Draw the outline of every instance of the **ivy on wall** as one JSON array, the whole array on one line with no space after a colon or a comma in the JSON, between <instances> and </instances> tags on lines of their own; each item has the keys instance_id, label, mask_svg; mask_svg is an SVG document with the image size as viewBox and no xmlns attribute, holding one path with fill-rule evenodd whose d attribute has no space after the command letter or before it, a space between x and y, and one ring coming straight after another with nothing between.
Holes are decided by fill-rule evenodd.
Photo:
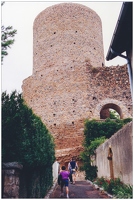
<instances>
[{"instance_id":1,"label":"ivy on wall","mask_svg":"<svg viewBox=\"0 0 134 200\"><path fill-rule=\"evenodd\" d=\"M55 150L53 138L39 117L34 114L32 110L25 105L22 95L15 91L10 95L6 94L6 92L2 92L2 162L12 162L16 161L22 164L26 173L26 177L29 177L29 180L27 180L27 184L34 185L34 187L27 186L27 188L31 188L27 193L28 197L44 197L45 193L50 187L52 184L52 165L55 160Z\"/></svg>"},{"instance_id":2,"label":"ivy on wall","mask_svg":"<svg viewBox=\"0 0 134 200\"><path fill-rule=\"evenodd\" d=\"M84 151L80 153L82 154L79 156L81 157L83 161L83 165L80 170L84 170L86 174L86 179L92 180L97 177L97 167L92 165L92 163L91 156L95 155L95 149L107 139L108 139L115 133L120 129L127 123L133 120L131 118L123 119L117 119L113 120L108 118L106 120L101 122L96 120L87 120L85 121L84 136L84 143L83 141Z\"/></svg>"}]
</instances>

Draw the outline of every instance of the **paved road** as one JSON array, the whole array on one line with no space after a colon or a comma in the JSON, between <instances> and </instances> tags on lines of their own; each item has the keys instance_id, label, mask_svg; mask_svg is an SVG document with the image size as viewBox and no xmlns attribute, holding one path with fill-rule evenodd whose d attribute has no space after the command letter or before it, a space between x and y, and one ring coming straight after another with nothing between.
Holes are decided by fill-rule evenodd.
<instances>
[{"instance_id":1,"label":"paved road","mask_svg":"<svg viewBox=\"0 0 134 200\"><path fill-rule=\"evenodd\" d=\"M111 198L109 197L105 194L100 191L95 189L88 181L76 181L76 183L77 184L73 185L69 183L69 198L87 198L96 199L96 198L100 199L103 198L107 199ZM64 187L64 196L62 197L60 197L61 192L60 191L60 187L61 186L57 185L56 189L52 192L49 198L66 198L65 189Z\"/></svg>"}]
</instances>

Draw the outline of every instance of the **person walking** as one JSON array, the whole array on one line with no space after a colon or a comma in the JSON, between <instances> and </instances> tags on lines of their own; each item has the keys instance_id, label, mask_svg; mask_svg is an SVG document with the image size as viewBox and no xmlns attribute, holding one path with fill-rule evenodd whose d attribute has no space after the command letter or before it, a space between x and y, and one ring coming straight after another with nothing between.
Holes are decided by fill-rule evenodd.
<instances>
[{"instance_id":1,"label":"person walking","mask_svg":"<svg viewBox=\"0 0 134 200\"><path fill-rule=\"evenodd\" d=\"M76 171L78 170L78 166L75 160L75 158L72 158L72 160L70 163L69 161L68 168L70 172L70 176L72 176L71 180L69 181L72 181L73 184L75 184L76 178Z\"/></svg>"},{"instance_id":2,"label":"person walking","mask_svg":"<svg viewBox=\"0 0 134 200\"><path fill-rule=\"evenodd\" d=\"M70 172L66 170L66 167L64 166L62 166L62 171L60 172L61 180L61 197L63 193L63 188L65 185L66 191L66 197L69 198L69 186L68 188L69 182L69 178Z\"/></svg>"}]
</instances>

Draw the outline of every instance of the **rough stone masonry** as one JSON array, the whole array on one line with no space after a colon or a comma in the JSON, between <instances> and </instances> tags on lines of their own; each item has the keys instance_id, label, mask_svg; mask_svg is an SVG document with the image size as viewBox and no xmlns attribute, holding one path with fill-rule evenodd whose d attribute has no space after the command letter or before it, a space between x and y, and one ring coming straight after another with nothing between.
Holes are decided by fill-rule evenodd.
<instances>
[{"instance_id":1,"label":"rough stone masonry","mask_svg":"<svg viewBox=\"0 0 134 200\"><path fill-rule=\"evenodd\" d=\"M132 117L132 104L127 66L105 67L104 60L104 55L102 33L102 26L100 18L94 11L87 7L80 4L72 3L61 3L47 8L36 17L33 28L33 71L32 75L23 81L22 89L23 91L23 96L28 106L32 108L35 114L41 117L42 120L54 137L56 146L56 157L59 162L68 162L72 156L78 156L82 148L84 124L84 119L100 119L100 112L103 116L103 112L110 108L115 109L119 114L121 118Z\"/></svg>"}]
</instances>

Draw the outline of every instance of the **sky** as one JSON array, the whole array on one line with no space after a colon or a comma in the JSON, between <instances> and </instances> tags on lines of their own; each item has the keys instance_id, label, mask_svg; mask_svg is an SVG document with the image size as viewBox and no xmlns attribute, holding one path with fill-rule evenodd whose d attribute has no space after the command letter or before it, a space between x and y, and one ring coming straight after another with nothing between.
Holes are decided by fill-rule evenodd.
<instances>
[{"instance_id":1,"label":"sky","mask_svg":"<svg viewBox=\"0 0 134 200\"><path fill-rule=\"evenodd\" d=\"M122 1L92 1L5 1L5 3L2 7L1 14L1 25L8 26L13 26L14 29L17 29L17 33L15 36L15 42L8 51L8 56L4 57L3 65L1 65L1 92L5 91L10 94L12 91L17 90L17 92L22 92L21 88L23 80L27 78L32 75L33 65L33 23L37 15L42 11L48 7L60 3L67 2L78 3L86 6L92 9L98 14L101 19L102 23L103 40L104 48L104 57L106 57L111 41L119 15L122 5ZM105 66L113 66L122 65L126 63L125 59L118 57L110 61L105 61Z\"/></svg>"}]
</instances>

